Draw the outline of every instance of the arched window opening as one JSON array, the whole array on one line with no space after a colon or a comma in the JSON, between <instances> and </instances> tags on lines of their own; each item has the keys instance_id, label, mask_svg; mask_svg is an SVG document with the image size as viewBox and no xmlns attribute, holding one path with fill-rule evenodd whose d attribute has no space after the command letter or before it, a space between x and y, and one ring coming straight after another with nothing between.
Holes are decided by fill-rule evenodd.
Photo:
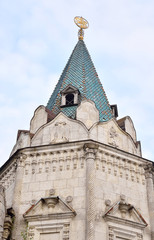
<instances>
[{"instance_id":1,"label":"arched window opening","mask_svg":"<svg viewBox=\"0 0 154 240\"><path fill-rule=\"evenodd\" d=\"M66 97L66 105L73 105L74 103L74 94L67 94Z\"/></svg>"}]
</instances>

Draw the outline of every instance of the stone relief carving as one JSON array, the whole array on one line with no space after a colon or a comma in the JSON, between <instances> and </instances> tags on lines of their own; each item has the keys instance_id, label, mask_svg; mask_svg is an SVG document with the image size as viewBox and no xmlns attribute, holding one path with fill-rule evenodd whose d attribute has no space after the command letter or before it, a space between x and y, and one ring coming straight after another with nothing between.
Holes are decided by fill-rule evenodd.
<instances>
[{"instance_id":1,"label":"stone relief carving","mask_svg":"<svg viewBox=\"0 0 154 240\"><path fill-rule=\"evenodd\" d=\"M101 211L96 212L95 219L97 221L101 221L102 219L103 211L99 210Z\"/></svg>"},{"instance_id":2,"label":"stone relief carving","mask_svg":"<svg viewBox=\"0 0 154 240\"><path fill-rule=\"evenodd\" d=\"M119 204L119 209L121 213L121 217L124 218L126 218L126 213L130 211L129 210L133 207L131 206L133 205L127 204L126 200L126 196L122 194L121 196L120 194L120 198L121 200Z\"/></svg>"},{"instance_id":3,"label":"stone relief carving","mask_svg":"<svg viewBox=\"0 0 154 240\"><path fill-rule=\"evenodd\" d=\"M55 123L54 130L54 134L53 132L54 137L51 142L54 143L60 142L64 142L69 141L69 127L67 123L62 121L63 122L59 122Z\"/></svg>"},{"instance_id":4,"label":"stone relief carving","mask_svg":"<svg viewBox=\"0 0 154 240\"><path fill-rule=\"evenodd\" d=\"M50 208L55 208L55 207L59 200L58 197L48 197L50 198L45 198L45 201L49 209Z\"/></svg>"},{"instance_id":5,"label":"stone relief carving","mask_svg":"<svg viewBox=\"0 0 154 240\"><path fill-rule=\"evenodd\" d=\"M103 216L104 220L109 223L107 224L108 230L108 238L109 240L120 239L133 239L142 240L143 238L143 229L148 225L139 211L132 205L126 201L126 197L124 194L120 194L120 199L116 202L114 204L110 205L110 201L108 200L105 201L105 205L110 207L109 208L105 210L105 214Z\"/></svg>"},{"instance_id":6,"label":"stone relief carving","mask_svg":"<svg viewBox=\"0 0 154 240\"><path fill-rule=\"evenodd\" d=\"M51 196L55 195L55 189L50 189L49 192L50 197Z\"/></svg>"},{"instance_id":7,"label":"stone relief carving","mask_svg":"<svg viewBox=\"0 0 154 240\"><path fill-rule=\"evenodd\" d=\"M106 208L105 206L105 211L107 211L111 205L111 200L107 199L105 201Z\"/></svg>"},{"instance_id":8,"label":"stone relief carving","mask_svg":"<svg viewBox=\"0 0 154 240\"><path fill-rule=\"evenodd\" d=\"M66 201L68 204L72 202L73 201L73 197L71 196L67 196L66 199Z\"/></svg>"},{"instance_id":9,"label":"stone relief carving","mask_svg":"<svg viewBox=\"0 0 154 240\"><path fill-rule=\"evenodd\" d=\"M6 216L5 215L4 225L3 230L4 228L3 232L2 237L3 240L7 240L10 239L11 234L14 222L14 218L15 214L13 209L11 208L9 209L7 209Z\"/></svg>"},{"instance_id":10,"label":"stone relief carving","mask_svg":"<svg viewBox=\"0 0 154 240\"><path fill-rule=\"evenodd\" d=\"M114 235L113 228L111 227L109 227L109 240L114 240Z\"/></svg>"},{"instance_id":11,"label":"stone relief carving","mask_svg":"<svg viewBox=\"0 0 154 240\"><path fill-rule=\"evenodd\" d=\"M105 210L105 214L103 216L104 220L110 222L114 222L118 224L118 225L120 224L124 226L126 225L135 229L136 227L141 229L141 230L145 228L148 225L141 214L138 209L131 204L127 202L126 198L127 197L123 194L120 195L120 200L119 200L112 205L111 205Z\"/></svg>"},{"instance_id":12,"label":"stone relief carving","mask_svg":"<svg viewBox=\"0 0 154 240\"><path fill-rule=\"evenodd\" d=\"M33 227L29 227L28 232L28 236L29 238L27 239L33 240L34 238L34 232L35 228Z\"/></svg>"},{"instance_id":13,"label":"stone relief carving","mask_svg":"<svg viewBox=\"0 0 154 240\"><path fill-rule=\"evenodd\" d=\"M143 234L139 234L138 232L137 237L137 239L140 240L144 239L143 238Z\"/></svg>"},{"instance_id":14,"label":"stone relief carving","mask_svg":"<svg viewBox=\"0 0 154 240\"><path fill-rule=\"evenodd\" d=\"M8 171L5 171L2 175L0 179L0 185L1 185L6 189L4 190L8 189L8 187L14 183L15 179L15 175L17 167L17 163L15 162L6 170Z\"/></svg>"},{"instance_id":15,"label":"stone relief carving","mask_svg":"<svg viewBox=\"0 0 154 240\"><path fill-rule=\"evenodd\" d=\"M113 126L110 128L109 135L109 142L108 143L113 146L115 147L119 147L118 146L116 139L118 136L117 132L116 131Z\"/></svg>"},{"instance_id":16,"label":"stone relief carving","mask_svg":"<svg viewBox=\"0 0 154 240\"><path fill-rule=\"evenodd\" d=\"M64 224L63 236L63 240L69 240L69 229L70 225L71 224L68 223Z\"/></svg>"}]
</instances>

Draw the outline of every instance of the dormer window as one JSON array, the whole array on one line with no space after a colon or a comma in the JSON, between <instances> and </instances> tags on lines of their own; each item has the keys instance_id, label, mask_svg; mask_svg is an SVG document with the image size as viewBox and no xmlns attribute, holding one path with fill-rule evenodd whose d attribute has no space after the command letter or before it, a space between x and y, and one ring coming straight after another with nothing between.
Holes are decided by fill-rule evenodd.
<instances>
[{"instance_id":1,"label":"dormer window","mask_svg":"<svg viewBox=\"0 0 154 240\"><path fill-rule=\"evenodd\" d=\"M79 90L73 86L72 85L68 85L65 89L61 91L61 107L65 107L77 105L79 102Z\"/></svg>"}]
</instances>

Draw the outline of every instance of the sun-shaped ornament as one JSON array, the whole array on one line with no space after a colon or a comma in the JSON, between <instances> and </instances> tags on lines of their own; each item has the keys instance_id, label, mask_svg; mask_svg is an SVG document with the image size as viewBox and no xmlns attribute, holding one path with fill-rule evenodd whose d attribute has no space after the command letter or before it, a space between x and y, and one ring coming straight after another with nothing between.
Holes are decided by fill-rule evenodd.
<instances>
[{"instance_id":1,"label":"sun-shaped ornament","mask_svg":"<svg viewBox=\"0 0 154 240\"><path fill-rule=\"evenodd\" d=\"M87 29L89 26L89 24L87 20L82 17L80 17L78 16L74 18L74 21L76 25L80 28L78 33L79 39L79 40L83 40L84 33L83 29Z\"/></svg>"}]
</instances>

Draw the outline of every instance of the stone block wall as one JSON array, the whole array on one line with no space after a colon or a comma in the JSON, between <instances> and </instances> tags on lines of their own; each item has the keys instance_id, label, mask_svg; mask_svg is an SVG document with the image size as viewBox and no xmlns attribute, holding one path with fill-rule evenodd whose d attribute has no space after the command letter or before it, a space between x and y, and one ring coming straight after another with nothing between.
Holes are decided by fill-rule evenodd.
<instances>
[{"instance_id":1,"label":"stone block wall","mask_svg":"<svg viewBox=\"0 0 154 240\"><path fill-rule=\"evenodd\" d=\"M144 168L146 161L140 157L121 151L116 148L97 143L76 142L74 143L61 143L53 145L38 147L26 148L20 151L14 160L8 171L3 174L1 181L5 188L7 206L12 207L15 211L15 223L13 229L13 238L22 240L21 233L27 231L33 232L34 227L31 223L29 230L26 226L26 223L23 215L33 207L42 198L48 198L52 196L58 196L76 212L76 216L74 216L70 219L64 219L63 215L56 215L55 221L50 215L50 221L46 220L51 227L54 224L62 224L63 233L57 233L62 235L66 232L65 225L69 225L66 239L64 235L62 239L99 240L108 239L109 235L116 234L117 230L123 228L120 212L115 212L115 217L119 219L119 225L108 222L104 217L105 212L113 205L119 202L122 196L125 196L125 205L129 204L139 211L148 224L148 226L143 226L142 220L138 216L133 219L134 215L128 214L126 219L128 224L132 221L137 221L138 230L132 230L129 226L124 227L124 231L126 236L128 231L132 231L136 239L142 238L146 240L150 240L150 234L151 230L147 198L147 189ZM38 216L38 227L41 221ZM43 238L44 236L40 234L39 236ZM57 214L60 214L61 208Z\"/></svg>"}]
</instances>

